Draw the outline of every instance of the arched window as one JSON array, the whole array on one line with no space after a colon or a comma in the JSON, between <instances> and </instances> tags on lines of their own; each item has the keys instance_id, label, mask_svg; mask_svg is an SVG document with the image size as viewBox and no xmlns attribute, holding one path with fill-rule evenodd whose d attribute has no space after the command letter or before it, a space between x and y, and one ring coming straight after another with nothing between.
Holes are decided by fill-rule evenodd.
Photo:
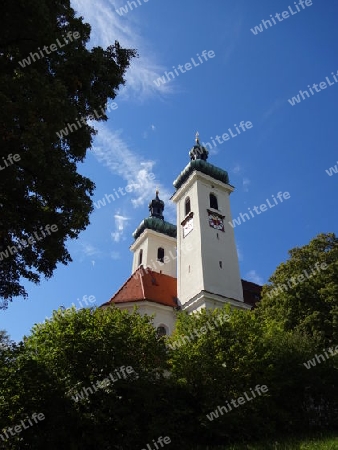
<instances>
[{"instance_id":1,"label":"arched window","mask_svg":"<svg viewBox=\"0 0 338 450\"><path fill-rule=\"evenodd\" d=\"M139 267L142 263L143 255L143 249L141 249L139 253L139 258L138 263Z\"/></svg>"},{"instance_id":2,"label":"arched window","mask_svg":"<svg viewBox=\"0 0 338 450\"><path fill-rule=\"evenodd\" d=\"M165 326L162 325L157 327L157 336L160 337L167 335L167 331Z\"/></svg>"},{"instance_id":3,"label":"arched window","mask_svg":"<svg viewBox=\"0 0 338 450\"><path fill-rule=\"evenodd\" d=\"M210 200L210 208L217 209L218 209L218 201L216 196L212 193L211 192L209 196Z\"/></svg>"},{"instance_id":4,"label":"arched window","mask_svg":"<svg viewBox=\"0 0 338 450\"><path fill-rule=\"evenodd\" d=\"M190 201L190 197L187 197L185 200L185 215L188 215L190 213L191 209Z\"/></svg>"},{"instance_id":5,"label":"arched window","mask_svg":"<svg viewBox=\"0 0 338 450\"><path fill-rule=\"evenodd\" d=\"M164 261L164 249L160 247L158 249L157 256L157 260L163 263Z\"/></svg>"}]
</instances>

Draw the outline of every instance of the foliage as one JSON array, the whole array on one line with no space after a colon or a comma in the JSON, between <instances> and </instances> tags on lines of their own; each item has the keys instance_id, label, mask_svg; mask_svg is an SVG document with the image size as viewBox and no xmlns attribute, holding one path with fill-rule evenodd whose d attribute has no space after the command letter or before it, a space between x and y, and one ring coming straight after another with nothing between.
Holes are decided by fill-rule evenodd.
<instances>
[{"instance_id":1,"label":"foliage","mask_svg":"<svg viewBox=\"0 0 338 450\"><path fill-rule=\"evenodd\" d=\"M118 42L104 50L100 46L87 50L86 45L90 37L90 26L77 17L68 0L4 0L1 5L0 24L1 31L0 46L0 98L2 107L0 113L1 157L0 200L0 296L3 300L2 308L16 296L27 295L22 283L22 278L38 284L41 274L50 278L58 263L67 264L72 260L65 246L67 239L75 239L89 223L89 215L93 208L90 197L93 193L94 183L77 172L78 164L84 161L87 150L91 145L95 130L87 121L92 118L96 120L95 111L102 116L99 120L108 120L105 112L108 99L114 99L119 86L124 84L124 74L135 54L134 50L123 49ZM78 129L60 138L57 133L69 124L80 124ZM43 238L42 232L48 224L58 230ZM80 37L71 41L64 39L68 32L79 33ZM5 168L4 163L10 154L18 156ZM31 62L24 67L20 63L29 57ZM57 47L56 51L49 50L53 44ZM32 61L31 52L38 55Z\"/></svg>"},{"instance_id":2,"label":"foliage","mask_svg":"<svg viewBox=\"0 0 338 450\"><path fill-rule=\"evenodd\" d=\"M280 437L271 440L271 439L264 442L245 444L238 444L226 446L208 447L202 446L190 447L186 450L296 450L337 450L338 435L328 436L324 435L322 436L316 436L311 438L307 437L299 438L300 437L290 438Z\"/></svg>"},{"instance_id":3,"label":"foliage","mask_svg":"<svg viewBox=\"0 0 338 450\"><path fill-rule=\"evenodd\" d=\"M85 450L99 447L107 450L145 447L160 436L170 436L172 449L188 448L192 445L220 445L274 439L278 435L297 435L315 429L324 430L336 427L338 409L337 368L333 358L308 370L303 364L312 357L317 344L314 338L295 331L283 331L274 321L262 320L254 313L228 309L202 312L191 316L179 312L175 334L170 338L158 337L150 318L111 307L106 309L56 310L51 319L34 326L31 334L19 345L0 346L0 395L5 401L0 407L0 429L14 426L35 412L45 414L45 420L5 442L8 449L56 449L61 446L76 450ZM267 385L267 392L211 420L206 416L219 407L250 393L258 385ZM128 376L118 378L115 374L122 366L134 369ZM181 342L180 336L190 336L190 341L174 348L173 342ZM110 374L115 375L113 382L99 386Z\"/></svg>"},{"instance_id":4,"label":"foliage","mask_svg":"<svg viewBox=\"0 0 338 450\"><path fill-rule=\"evenodd\" d=\"M297 247L289 251L290 259L279 265L269 280L271 284L263 287L263 297L256 311L259 317L272 319L279 323L284 330L297 330L315 337L323 348L338 344L338 238L332 233L327 234L320 234L303 247ZM278 295L274 295L273 289L282 285L287 286L279 289ZM299 275L303 275L304 281L298 281ZM304 269L311 277L307 278ZM297 285L292 279L297 281Z\"/></svg>"},{"instance_id":5,"label":"foliage","mask_svg":"<svg viewBox=\"0 0 338 450\"><path fill-rule=\"evenodd\" d=\"M185 386L197 405L195 418L199 425L198 439L195 443L203 442L209 445L221 444L225 442L249 441L273 436L276 432L297 433L315 428L322 429L333 427L338 418L338 401L337 370L333 358L308 370L303 364L313 357L318 344L315 339L296 331L284 331L273 321L263 321L256 315L245 311L235 310L230 312L230 320L171 352L172 372L173 378L180 384ZM227 311L205 311L201 314L190 316L183 314L178 316L177 330L168 343L177 341L179 335L187 335L194 329L199 329L218 314L223 315ZM267 393L225 413L211 420L207 416L219 406L224 406L246 393L252 398L250 389L254 389L258 385L266 385L268 389Z\"/></svg>"},{"instance_id":6,"label":"foliage","mask_svg":"<svg viewBox=\"0 0 338 450\"><path fill-rule=\"evenodd\" d=\"M271 287L265 287L264 304L253 311L231 310L229 305L223 309L205 310L193 315L178 311L175 331L171 337L158 337L150 317L139 315L136 310L132 313L115 308L55 311L51 319L35 325L30 336L18 345L12 343L5 332L0 332L0 410L0 429L14 426L35 412L45 414L46 420L7 440L5 449L55 450L62 446L74 450L100 448L107 450L145 448L160 436L170 436L172 450L198 447L258 450L262 448L277 450L293 448L308 449L320 448L327 449L336 448L330 441L323 445L299 440L296 436L311 436L313 432L326 433L338 429L338 359L323 347L323 342L329 343L335 335L335 325L329 310L325 319L326 302L326 298L317 299L312 311L306 297L302 297L303 282L295 298L306 305L310 320L304 314L303 309L284 292L280 305L265 296ZM303 265L316 261L328 263L327 272L332 279L318 275L307 281L331 295L335 288L334 282L336 241L334 237L321 235L304 248L291 251L293 272L289 270L289 262L276 270L275 284L303 267L295 262L301 260ZM97 387L99 383L123 366L133 368L129 375ZM257 386L266 386L265 392L252 394ZM290 443L284 443L281 437L290 436ZM220 413L219 407L228 408Z\"/></svg>"},{"instance_id":7,"label":"foliage","mask_svg":"<svg viewBox=\"0 0 338 450\"><path fill-rule=\"evenodd\" d=\"M166 350L163 339L158 338L150 318L128 313L115 308L104 309L55 311L52 319L35 326L32 332L12 354L11 364L6 364L6 370L0 378L1 386L0 394L5 397L6 406L0 409L0 429L19 424L21 420L35 412L44 414L47 419L8 441L6 448L15 449L29 448L38 450L48 448L52 450L62 447L83 450L97 448L109 449L136 448L151 442L159 436L170 436L173 444L183 425L179 420L193 413L186 403L187 395L182 388L173 386L170 380L165 378L166 360ZM134 371L125 377L118 378L117 373L122 366L131 366ZM109 377L111 373L115 380L98 388L97 383ZM79 395L87 387L87 395ZM25 447L18 441L22 437Z\"/></svg>"}]
</instances>

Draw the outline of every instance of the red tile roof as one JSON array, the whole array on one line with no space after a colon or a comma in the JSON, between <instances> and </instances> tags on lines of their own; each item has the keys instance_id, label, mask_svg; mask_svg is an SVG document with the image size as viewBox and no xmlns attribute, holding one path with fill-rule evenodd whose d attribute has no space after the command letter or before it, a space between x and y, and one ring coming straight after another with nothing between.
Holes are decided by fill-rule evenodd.
<instances>
[{"instance_id":1,"label":"red tile roof","mask_svg":"<svg viewBox=\"0 0 338 450\"><path fill-rule=\"evenodd\" d=\"M177 296L177 279L167 275L152 271L151 269L144 269L141 265L134 273L113 296L109 301L101 306L107 306L112 303L119 304L117 303L135 302L147 300L153 302L172 307L178 306L175 300Z\"/></svg>"},{"instance_id":2,"label":"red tile roof","mask_svg":"<svg viewBox=\"0 0 338 450\"><path fill-rule=\"evenodd\" d=\"M176 300L177 296L177 279L173 277L153 271L149 268L145 269L141 265L134 273L112 297L109 301L101 306L107 306L113 303L115 304L131 302L138 302L146 300L168 306L173 307L177 306ZM242 280L244 302L254 307L261 297L261 291L262 287L254 283Z\"/></svg>"}]
</instances>

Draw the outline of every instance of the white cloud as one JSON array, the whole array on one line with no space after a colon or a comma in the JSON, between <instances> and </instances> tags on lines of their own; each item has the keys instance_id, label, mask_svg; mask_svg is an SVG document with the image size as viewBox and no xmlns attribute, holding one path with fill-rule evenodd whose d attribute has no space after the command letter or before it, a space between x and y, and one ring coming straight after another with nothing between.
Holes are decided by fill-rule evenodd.
<instances>
[{"instance_id":1,"label":"white cloud","mask_svg":"<svg viewBox=\"0 0 338 450\"><path fill-rule=\"evenodd\" d=\"M149 50L148 45L142 37L138 30L140 28L136 21L136 16L130 13L125 17L121 17L116 13L114 3L101 0L95 0L95 2L79 0L72 0L71 3L77 14L83 16L85 21L89 23L92 27L90 44L93 46L102 46L104 49L118 40L122 47L127 48L137 48L140 55L140 58L133 58L130 66L127 70L126 77L126 87L120 87L119 96L130 97L130 91L134 91L137 95L132 98L139 100L154 94L171 92L172 88L169 83L157 87L154 82L166 69L157 63Z\"/></svg>"},{"instance_id":2,"label":"white cloud","mask_svg":"<svg viewBox=\"0 0 338 450\"><path fill-rule=\"evenodd\" d=\"M263 285L264 283L263 278L257 274L255 270L250 270L246 275L246 280L250 281L259 285Z\"/></svg>"},{"instance_id":3,"label":"white cloud","mask_svg":"<svg viewBox=\"0 0 338 450\"><path fill-rule=\"evenodd\" d=\"M233 173L236 174L240 173L242 170L241 166L238 164L236 164L234 168L232 170Z\"/></svg>"},{"instance_id":4,"label":"white cloud","mask_svg":"<svg viewBox=\"0 0 338 450\"><path fill-rule=\"evenodd\" d=\"M124 233L127 223L130 219L129 218L119 214L115 214L114 216L115 222L115 231L111 233L112 238L114 242L119 242L121 239Z\"/></svg>"},{"instance_id":5,"label":"white cloud","mask_svg":"<svg viewBox=\"0 0 338 450\"><path fill-rule=\"evenodd\" d=\"M99 132L94 141L99 145L92 147L93 153L96 158L113 173L120 176L126 181L126 185L128 184L139 185L134 187L131 193L125 194L132 197L131 202L134 207L142 206L153 198L158 186L160 191L160 197L166 204L166 208L172 216L175 210L173 204L168 202L171 194L168 190L155 180L152 172L155 162L151 160L145 160L130 149L126 142L120 136L122 132L110 131L105 124L96 124Z\"/></svg>"},{"instance_id":6,"label":"white cloud","mask_svg":"<svg viewBox=\"0 0 338 450\"><path fill-rule=\"evenodd\" d=\"M248 192L249 190L248 186L252 183L251 182L248 178L243 178L243 188L244 192Z\"/></svg>"},{"instance_id":7,"label":"white cloud","mask_svg":"<svg viewBox=\"0 0 338 450\"><path fill-rule=\"evenodd\" d=\"M82 251L85 256L96 256L101 255L102 252L90 243L81 242L80 244L82 248Z\"/></svg>"},{"instance_id":8,"label":"white cloud","mask_svg":"<svg viewBox=\"0 0 338 450\"><path fill-rule=\"evenodd\" d=\"M269 109L264 113L263 114L263 121L267 120L270 116L276 112L286 103L284 99L276 99Z\"/></svg>"},{"instance_id":9,"label":"white cloud","mask_svg":"<svg viewBox=\"0 0 338 450\"><path fill-rule=\"evenodd\" d=\"M115 243L119 242L122 235L122 233L118 232L113 232L112 231L111 236L114 242L117 242Z\"/></svg>"},{"instance_id":10,"label":"white cloud","mask_svg":"<svg viewBox=\"0 0 338 450\"><path fill-rule=\"evenodd\" d=\"M144 139L148 138L148 131L144 131L143 133L143 137ZM153 133L156 129L156 128L153 124L150 126L150 129Z\"/></svg>"},{"instance_id":11,"label":"white cloud","mask_svg":"<svg viewBox=\"0 0 338 450\"><path fill-rule=\"evenodd\" d=\"M238 244L236 246L238 259L240 262L243 261L244 257L243 258L243 254Z\"/></svg>"},{"instance_id":12,"label":"white cloud","mask_svg":"<svg viewBox=\"0 0 338 450\"><path fill-rule=\"evenodd\" d=\"M115 251L112 251L110 254L110 255L113 260L117 260L120 259L120 253Z\"/></svg>"},{"instance_id":13,"label":"white cloud","mask_svg":"<svg viewBox=\"0 0 338 450\"><path fill-rule=\"evenodd\" d=\"M211 148L209 151L208 149L209 153L209 156L214 156L219 154L219 150L218 147L215 147Z\"/></svg>"},{"instance_id":14,"label":"white cloud","mask_svg":"<svg viewBox=\"0 0 338 450\"><path fill-rule=\"evenodd\" d=\"M102 251L90 243L88 242L78 242L79 246L76 246L76 252L79 256L79 262L83 262L85 258L102 257L103 255ZM93 267L95 264L95 260L91 259L91 263Z\"/></svg>"}]
</instances>

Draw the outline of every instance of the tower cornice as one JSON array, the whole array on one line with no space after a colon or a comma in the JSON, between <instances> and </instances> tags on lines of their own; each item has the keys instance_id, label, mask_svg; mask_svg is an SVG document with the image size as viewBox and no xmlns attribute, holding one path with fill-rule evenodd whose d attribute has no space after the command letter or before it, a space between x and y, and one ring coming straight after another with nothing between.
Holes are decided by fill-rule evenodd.
<instances>
[{"instance_id":1,"label":"tower cornice","mask_svg":"<svg viewBox=\"0 0 338 450\"><path fill-rule=\"evenodd\" d=\"M177 191L181 187L194 171L197 171L208 175L214 179L220 181L225 184L229 184L229 179L228 172L209 163L201 159L197 159L191 161L184 169L176 179L173 184Z\"/></svg>"},{"instance_id":2,"label":"tower cornice","mask_svg":"<svg viewBox=\"0 0 338 450\"><path fill-rule=\"evenodd\" d=\"M151 216L143 220L136 230L134 231L133 236L135 240L147 229L153 230L159 233L161 233L171 237L176 238L177 233L177 229L176 225L170 223L156 217Z\"/></svg>"},{"instance_id":3,"label":"tower cornice","mask_svg":"<svg viewBox=\"0 0 338 450\"><path fill-rule=\"evenodd\" d=\"M143 231L130 246L130 250L133 251L137 248L148 238L155 238L165 234L165 238L174 245L176 245L177 240L176 235L174 236L169 236L168 234L162 233L157 232L159 231L154 231L153 229L145 228ZM176 230L176 225L175 228Z\"/></svg>"},{"instance_id":4,"label":"tower cornice","mask_svg":"<svg viewBox=\"0 0 338 450\"><path fill-rule=\"evenodd\" d=\"M226 191L230 194L235 190L234 186L217 179L212 176L196 170L193 170L185 180L177 189L175 193L172 195L171 200L175 202L179 201L181 199L194 183L197 179L203 180L215 186L216 186L224 191Z\"/></svg>"}]
</instances>

